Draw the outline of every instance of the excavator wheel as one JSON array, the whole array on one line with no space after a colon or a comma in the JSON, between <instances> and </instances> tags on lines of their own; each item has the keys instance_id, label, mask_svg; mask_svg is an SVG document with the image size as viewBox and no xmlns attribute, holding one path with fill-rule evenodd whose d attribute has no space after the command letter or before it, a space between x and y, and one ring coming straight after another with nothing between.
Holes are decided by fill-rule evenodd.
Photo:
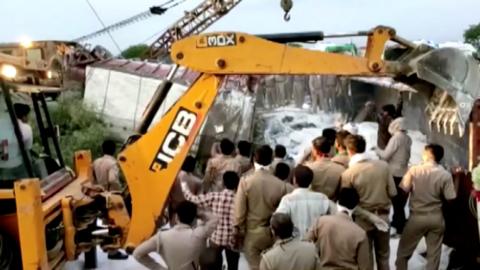
<instances>
[{"instance_id":1,"label":"excavator wheel","mask_svg":"<svg viewBox=\"0 0 480 270\"><path fill-rule=\"evenodd\" d=\"M20 265L21 265L19 253L19 250L10 237L3 233L0 233L0 269L21 269Z\"/></svg>"}]
</instances>

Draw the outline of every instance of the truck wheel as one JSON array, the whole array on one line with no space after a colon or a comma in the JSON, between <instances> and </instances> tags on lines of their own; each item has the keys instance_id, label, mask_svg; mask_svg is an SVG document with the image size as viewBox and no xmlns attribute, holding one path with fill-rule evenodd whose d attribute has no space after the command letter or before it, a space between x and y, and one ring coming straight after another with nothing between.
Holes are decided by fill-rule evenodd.
<instances>
[{"instance_id":1,"label":"truck wheel","mask_svg":"<svg viewBox=\"0 0 480 270\"><path fill-rule=\"evenodd\" d=\"M21 269L20 265L21 265L20 259L19 252L16 245L14 243L7 235L0 233L0 269Z\"/></svg>"}]
</instances>

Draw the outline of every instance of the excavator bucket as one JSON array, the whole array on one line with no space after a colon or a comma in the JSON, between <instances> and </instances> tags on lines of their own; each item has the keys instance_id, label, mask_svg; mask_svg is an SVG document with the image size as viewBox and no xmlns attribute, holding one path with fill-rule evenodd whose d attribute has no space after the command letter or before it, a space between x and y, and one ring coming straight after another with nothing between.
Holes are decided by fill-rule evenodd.
<instances>
[{"instance_id":1,"label":"excavator bucket","mask_svg":"<svg viewBox=\"0 0 480 270\"><path fill-rule=\"evenodd\" d=\"M434 49L428 46L420 45L405 56L400 60L408 65L411 69L408 75L416 74L416 77L433 85L435 88L425 112L429 115L431 127L436 125L438 132L450 133L452 136L458 129L458 135L462 136L465 129L465 125L468 121L474 102L480 95L480 63L471 53L455 48L446 47L442 48Z\"/></svg>"}]
</instances>

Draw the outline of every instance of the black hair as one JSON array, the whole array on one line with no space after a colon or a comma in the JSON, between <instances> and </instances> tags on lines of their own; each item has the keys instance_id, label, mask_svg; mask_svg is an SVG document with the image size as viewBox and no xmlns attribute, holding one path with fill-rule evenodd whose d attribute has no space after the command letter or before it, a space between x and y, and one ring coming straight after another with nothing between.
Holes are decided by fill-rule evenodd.
<instances>
[{"instance_id":1,"label":"black hair","mask_svg":"<svg viewBox=\"0 0 480 270\"><path fill-rule=\"evenodd\" d=\"M116 145L114 141L112 140L105 140L102 144L102 150L103 154L108 155L114 156L116 149Z\"/></svg>"},{"instance_id":2,"label":"black hair","mask_svg":"<svg viewBox=\"0 0 480 270\"><path fill-rule=\"evenodd\" d=\"M382 111L386 112L388 115L392 117L392 118L396 116L396 107L392 104L387 104L383 106L382 107Z\"/></svg>"},{"instance_id":3,"label":"black hair","mask_svg":"<svg viewBox=\"0 0 480 270\"><path fill-rule=\"evenodd\" d=\"M294 226L294 225L289 215L282 213L277 213L273 214L270 220L270 224L271 228L272 229L275 236L281 239L286 239L292 237Z\"/></svg>"},{"instance_id":4,"label":"black hair","mask_svg":"<svg viewBox=\"0 0 480 270\"><path fill-rule=\"evenodd\" d=\"M223 175L223 183L225 187L226 188L230 190L236 190L238 186L240 179L239 181L239 177L237 173L233 171L226 171Z\"/></svg>"},{"instance_id":5,"label":"black hair","mask_svg":"<svg viewBox=\"0 0 480 270\"><path fill-rule=\"evenodd\" d=\"M30 106L29 106L25 104L19 103L15 103L13 106L14 111L17 118L20 119L21 119L27 116L30 112L31 111Z\"/></svg>"},{"instance_id":6,"label":"black hair","mask_svg":"<svg viewBox=\"0 0 480 270\"><path fill-rule=\"evenodd\" d=\"M255 162L263 166L267 166L271 164L273 156L273 151L270 146L266 145L264 145L255 150Z\"/></svg>"},{"instance_id":7,"label":"black hair","mask_svg":"<svg viewBox=\"0 0 480 270\"><path fill-rule=\"evenodd\" d=\"M345 207L349 209L353 209L358 205L359 201L359 196L355 188L342 188L339 193L338 197L338 201L340 205Z\"/></svg>"},{"instance_id":8,"label":"black hair","mask_svg":"<svg viewBox=\"0 0 480 270\"><path fill-rule=\"evenodd\" d=\"M312 141L312 144L315 150L321 153L325 154L329 154L332 146L330 142L325 137L321 136L316 138Z\"/></svg>"},{"instance_id":9,"label":"black hair","mask_svg":"<svg viewBox=\"0 0 480 270\"><path fill-rule=\"evenodd\" d=\"M287 152L285 146L281 145L276 145L275 147L274 154L275 152L275 157L282 158L284 158L287 154Z\"/></svg>"},{"instance_id":10,"label":"black hair","mask_svg":"<svg viewBox=\"0 0 480 270\"><path fill-rule=\"evenodd\" d=\"M290 172L290 167L288 164L281 162L276 165L274 175L281 180L286 180L289 178Z\"/></svg>"},{"instance_id":11,"label":"black hair","mask_svg":"<svg viewBox=\"0 0 480 270\"><path fill-rule=\"evenodd\" d=\"M195 169L196 164L196 160L192 155L191 157L190 155L186 157L182 165L182 166L181 170L189 173L193 172Z\"/></svg>"},{"instance_id":12,"label":"black hair","mask_svg":"<svg viewBox=\"0 0 480 270\"><path fill-rule=\"evenodd\" d=\"M245 157L250 157L251 152L251 148L252 146L250 142L242 140L238 142L237 147L239 151L239 154Z\"/></svg>"},{"instance_id":13,"label":"black hair","mask_svg":"<svg viewBox=\"0 0 480 270\"><path fill-rule=\"evenodd\" d=\"M435 144L429 144L425 146L425 150L429 151L433 156L436 162L438 163L443 159L444 155L444 149L441 145Z\"/></svg>"},{"instance_id":14,"label":"black hair","mask_svg":"<svg viewBox=\"0 0 480 270\"><path fill-rule=\"evenodd\" d=\"M235 148L235 147L234 143L230 140L225 138L226 139L222 139L220 143L220 147L222 154L226 155L230 155L234 152Z\"/></svg>"},{"instance_id":15,"label":"black hair","mask_svg":"<svg viewBox=\"0 0 480 270\"><path fill-rule=\"evenodd\" d=\"M347 148L347 149L355 153L364 153L366 149L366 142L364 138L362 136L358 135L350 135L346 137L345 144Z\"/></svg>"},{"instance_id":16,"label":"black hair","mask_svg":"<svg viewBox=\"0 0 480 270\"><path fill-rule=\"evenodd\" d=\"M295 169L294 173L295 175L295 181L299 187L304 188L308 188L312 182L313 180L313 176L314 176L313 172L309 167L301 165L298 165Z\"/></svg>"},{"instance_id":17,"label":"black hair","mask_svg":"<svg viewBox=\"0 0 480 270\"><path fill-rule=\"evenodd\" d=\"M350 135L351 135L349 131L345 130L340 130L336 135L336 141L339 146L343 148L346 148L345 143L345 139Z\"/></svg>"},{"instance_id":18,"label":"black hair","mask_svg":"<svg viewBox=\"0 0 480 270\"><path fill-rule=\"evenodd\" d=\"M333 128L325 128L327 129L323 129L322 133L322 137L326 138L329 143L333 146L336 138L336 133L337 133L335 129Z\"/></svg>"},{"instance_id":19,"label":"black hair","mask_svg":"<svg viewBox=\"0 0 480 270\"><path fill-rule=\"evenodd\" d=\"M184 224L188 224L188 225L192 224L195 219L197 215L197 205L189 201L183 201L181 202L180 202L177 208L177 215L180 222Z\"/></svg>"}]
</instances>

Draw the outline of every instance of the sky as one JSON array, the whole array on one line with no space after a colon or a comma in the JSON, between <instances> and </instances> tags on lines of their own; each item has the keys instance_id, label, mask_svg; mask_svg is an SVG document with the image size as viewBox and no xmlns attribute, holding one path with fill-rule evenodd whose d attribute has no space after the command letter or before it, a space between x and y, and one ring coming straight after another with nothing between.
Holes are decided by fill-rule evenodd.
<instances>
[{"instance_id":1,"label":"sky","mask_svg":"<svg viewBox=\"0 0 480 270\"><path fill-rule=\"evenodd\" d=\"M309 0L294 0L290 22L283 21L283 12L280 6L280 0L243 0L236 8L206 31L237 31L255 34L312 31L323 31L327 34L353 32L370 29L377 25L387 25L395 28L398 34L411 40L423 39L435 42L461 41L463 32L468 26L480 22L480 0ZM89 7L86 0L0 0L0 25L4 26L0 34L0 42L15 42L27 37L33 40L55 39L60 40L70 40L95 31L102 27ZM183 4L168 11L163 16L156 16L111 33L122 50L133 44L154 42L154 38L181 16L184 12L198 5L203 0L186 0ZM168 0L90 0L103 21L108 25L145 11L151 6L160 4ZM112 41L106 35L88 41L93 45L101 44L111 50L115 54L119 53Z\"/></svg>"}]
</instances>

